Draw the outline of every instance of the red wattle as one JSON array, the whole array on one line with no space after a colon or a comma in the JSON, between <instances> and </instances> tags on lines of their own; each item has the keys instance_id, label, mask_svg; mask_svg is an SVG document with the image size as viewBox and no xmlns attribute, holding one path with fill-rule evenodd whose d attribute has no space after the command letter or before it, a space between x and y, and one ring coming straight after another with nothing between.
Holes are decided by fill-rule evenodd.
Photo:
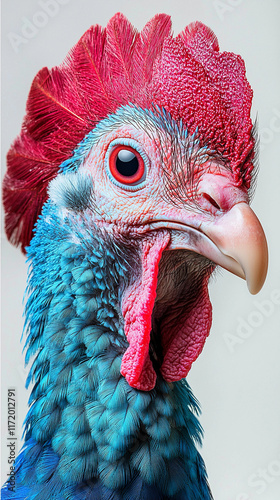
<instances>
[{"instance_id":1,"label":"red wattle","mask_svg":"<svg viewBox=\"0 0 280 500\"><path fill-rule=\"evenodd\" d=\"M163 349L164 359L161 368L161 372L165 380L169 382L177 381L187 376L193 362L197 359L203 348L206 339L209 334L212 321L212 306L209 298L208 289L208 277L206 277L203 283L201 292L197 294L197 299L176 317L171 308L166 322L161 324L161 340Z\"/></svg>"},{"instance_id":2,"label":"red wattle","mask_svg":"<svg viewBox=\"0 0 280 500\"><path fill-rule=\"evenodd\" d=\"M141 276L126 292L122 305L123 315L125 322L124 330L127 338L130 344L122 359L121 372L131 386L146 391L153 389L156 381L156 375L149 356L149 349L152 313L156 296L158 269L159 262L163 251L168 245L170 238L169 232L161 232L150 238L143 240L142 245L141 257L142 261L142 271Z\"/></svg>"}]
</instances>

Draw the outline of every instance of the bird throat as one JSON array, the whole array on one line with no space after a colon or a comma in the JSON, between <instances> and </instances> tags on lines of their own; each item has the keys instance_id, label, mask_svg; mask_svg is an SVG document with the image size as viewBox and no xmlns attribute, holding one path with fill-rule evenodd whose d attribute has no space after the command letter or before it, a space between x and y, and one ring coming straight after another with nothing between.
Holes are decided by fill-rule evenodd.
<instances>
[{"instance_id":1,"label":"bird throat","mask_svg":"<svg viewBox=\"0 0 280 500\"><path fill-rule=\"evenodd\" d=\"M28 380L34 382L25 427L25 446L22 457L27 464L18 475L19 481L26 481L24 473L40 488L40 484L52 485L57 490L73 492L77 485L85 484L92 489L96 486L97 477L108 488L122 488L136 477L151 485L161 482L162 491L169 495L187 486L191 489L198 479L189 476L190 467L182 467L183 462L193 463L199 475L201 459L193 443L201 440L201 430L195 415L198 411L197 404L185 380L173 383L165 380L159 371L153 389L145 391L132 387L121 374L122 359L130 344L124 333L125 318L121 314L120 303L132 281L126 278L132 272L135 258L107 238L102 232L89 230L87 221L78 220L78 230L73 220L64 220L63 224L51 206L46 206L29 249L29 258L32 262L28 287L29 293L26 309L28 328L26 361L35 356ZM161 280L156 280L153 306L156 317L150 323L158 321L158 313L164 302L164 295L161 289ZM155 249L151 244L147 257L155 261ZM161 264L166 267L164 255Z\"/></svg>"}]
</instances>

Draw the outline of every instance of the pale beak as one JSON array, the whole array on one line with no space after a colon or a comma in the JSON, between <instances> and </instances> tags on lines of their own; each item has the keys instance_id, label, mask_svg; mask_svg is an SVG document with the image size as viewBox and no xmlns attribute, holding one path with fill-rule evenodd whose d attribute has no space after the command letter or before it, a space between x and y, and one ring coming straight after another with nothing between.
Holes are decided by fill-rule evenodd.
<instances>
[{"instance_id":1,"label":"pale beak","mask_svg":"<svg viewBox=\"0 0 280 500\"><path fill-rule=\"evenodd\" d=\"M262 227L258 218L246 202L240 202L233 206L228 212L223 215L213 223L201 223L201 229L215 244L224 255L234 260L240 267L241 274L235 273L246 279L249 291L253 294L258 293L263 285L267 274L268 262L268 250L266 238Z\"/></svg>"},{"instance_id":2,"label":"pale beak","mask_svg":"<svg viewBox=\"0 0 280 500\"><path fill-rule=\"evenodd\" d=\"M246 202L240 202L235 205L227 212L216 217L215 220L209 220L202 222L198 228L193 226L186 221L180 220L163 220L155 222L149 226L153 229L158 229L160 226L170 230L171 238L168 250L186 249L191 250L206 257L216 264L217 264L240 277L246 280L249 291L253 294L258 293L262 287L266 277L268 265L268 251L266 238L262 227L256 215Z\"/></svg>"}]
</instances>

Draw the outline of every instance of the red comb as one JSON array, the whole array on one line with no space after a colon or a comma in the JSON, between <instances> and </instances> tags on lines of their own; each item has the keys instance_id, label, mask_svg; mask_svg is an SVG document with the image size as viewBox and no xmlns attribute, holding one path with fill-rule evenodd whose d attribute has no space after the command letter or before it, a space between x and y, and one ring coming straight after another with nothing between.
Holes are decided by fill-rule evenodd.
<instances>
[{"instance_id":1,"label":"red comb","mask_svg":"<svg viewBox=\"0 0 280 500\"><path fill-rule=\"evenodd\" d=\"M57 174L60 164L71 156L75 147L97 123L121 106L130 103L146 108L156 105L162 106L176 118L183 120L191 133L198 129L200 139L225 159L231 166L237 183L249 186L254 142L251 135L252 125L250 114L252 91L246 79L243 59L231 53L220 53L217 40L212 31L201 23L193 23L174 39L171 35L171 23L169 15L160 14L151 19L139 34L125 17L118 13L112 18L104 29L97 25L90 28L70 51L62 64L50 70L43 68L34 79L28 98L26 112L20 136L14 142L8 154L8 169L3 182L3 200L6 213L6 232L10 241L25 250L32 236L32 230L47 198L47 185Z\"/></svg>"}]
</instances>

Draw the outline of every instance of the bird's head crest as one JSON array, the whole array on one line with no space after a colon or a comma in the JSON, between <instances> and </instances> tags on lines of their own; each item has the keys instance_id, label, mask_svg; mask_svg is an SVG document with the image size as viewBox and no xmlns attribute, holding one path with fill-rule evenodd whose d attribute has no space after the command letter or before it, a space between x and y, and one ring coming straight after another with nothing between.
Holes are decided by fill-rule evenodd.
<instances>
[{"instance_id":1,"label":"bird's head crest","mask_svg":"<svg viewBox=\"0 0 280 500\"><path fill-rule=\"evenodd\" d=\"M70 51L62 64L51 69L44 68L38 72L32 84L27 103L26 113L20 134L14 142L8 154L8 168L3 185L3 199L6 212L6 232L11 242L22 247L23 252L30 241L35 223L47 198L48 183L57 175L61 164L71 157L74 149L99 122L122 106L130 103L144 109L151 109L157 106L165 109L174 119L183 123L191 134L198 132L200 142L216 152L231 168L237 185L249 186L252 167L254 144L250 114L252 91L245 75L244 63L240 56L226 52L220 52L217 38L209 28L199 22L191 23L176 37L172 37L170 16L160 13L149 21L141 32L137 31L123 15L119 13L112 17L104 29L98 25L92 26Z\"/></svg>"}]
</instances>

